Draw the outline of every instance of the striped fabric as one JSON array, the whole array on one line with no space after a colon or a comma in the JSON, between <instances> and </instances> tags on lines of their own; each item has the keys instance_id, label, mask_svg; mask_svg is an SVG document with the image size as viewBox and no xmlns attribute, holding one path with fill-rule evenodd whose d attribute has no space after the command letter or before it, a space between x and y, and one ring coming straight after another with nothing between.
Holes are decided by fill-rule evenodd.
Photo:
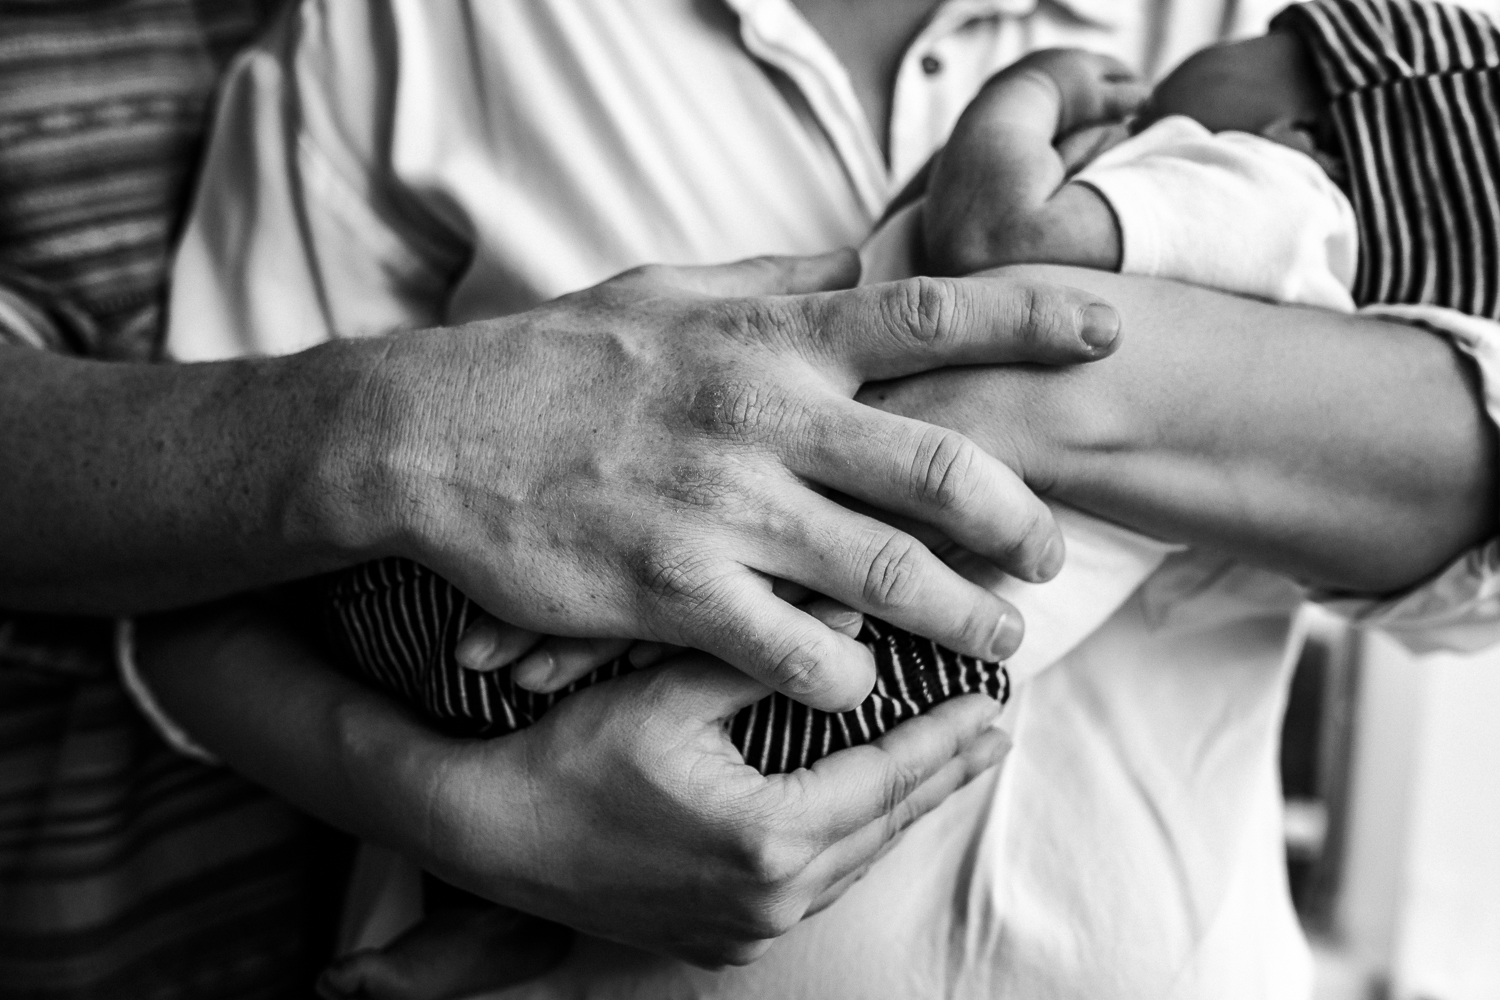
<instances>
[{"instance_id":1,"label":"striped fabric","mask_svg":"<svg viewBox=\"0 0 1500 1000\"><path fill-rule=\"evenodd\" d=\"M0 612L0 996L22 1000L171 1000L306 997L331 944L344 843L228 770L204 768L168 750L141 717L116 679L109 621ZM0 344L112 359L145 359L156 354L170 242L181 218L216 79L231 55L271 14L272 0L0 0Z\"/></svg>"},{"instance_id":2,"label":"striped fabric","mask_svg":"<svg viewBox=\"0 0 1500 1000\"><path fill-rule=\"evenodd\" d=\"M356 672L424 710L434 722L456 735L500 736L533 723L562 697L634 669L623 656L555 694L539 695L515 686L507 670L477 673L461 669L454 660L455 644L480 610L452 585L418 563L388 558L326 577L323 592L332 638ZM804 767L836 750L868 742L947 699L966 693L982 693L1003 702L1009 697L1009 677L1003 665L963 656L869 617L859 638L874 652L878 675L873 693L858 708L838 714L815 711L776 693L740 712L730 723L730 738L749 763L764 773L781 773Z\"/></svg>"},{"instance_id":3,"label":"striped fabric","mask_svg":"<svg viewBox=\"0 0 1500 1000\"><path fill-rule=\"evenodd\" d=\"M1293 30L1307 40L1331 103L1332 115L1347 166L1350 195L1360 227L1361 259L1353 293L1357 304L1430 304L1500 321L1500 30L1484 15L1455 6L1409 0L1314 0L1285 9L1272 26Z\"/></svg>"}]
</instances>

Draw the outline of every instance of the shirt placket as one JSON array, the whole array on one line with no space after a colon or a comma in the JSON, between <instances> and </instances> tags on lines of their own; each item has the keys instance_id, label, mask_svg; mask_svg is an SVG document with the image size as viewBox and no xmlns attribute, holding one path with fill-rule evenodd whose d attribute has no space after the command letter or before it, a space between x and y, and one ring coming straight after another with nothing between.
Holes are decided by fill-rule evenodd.
<instances>
[{"instance_id":1,"label":"shirt placket","mask_svg":"<svg viewBox=\"0 0 1500 1000\"><path fill-rule=\"evenodd\" d=\"M1019 55L1020 33L1016 25L1035 11L1037 0L951 0L938 8L904 54L896 77L891 111L889 177L898 190L946 140L962 110L990 74Z\"/></svg>"},{"instance_id":2,"label":"shirt placket","mask_svg":"<svg viewBox=\"0 0 1500 1000\"><path fill-rule=\"evenodd\" d=\"M787 76L796 86L832 146L864 210L871 220L878 218L890 194L890 181L882 154L845 68L819 35L788 0L726 0L739 15L741 41L752 55Z\"/></svg>"},{"instance_id":3,"label":"shirt placket","mask_svg":"<svg viewBox=\"0 0 1500 1000\"><path fill-rule=\"evenodd\" d=\"M741 41L752 55L786 75L797 88L829 140L864 209L872 220L880 216L889 200L945 140L963 109L987 76L1022 55L1025 19L1037 11L1037 0L950 0L939 7L904 53L897 72L891 108L889 165L885 158L844 66L790 0L725 0L739 14ZM1102 22L1111 0L1059 0L1058 6L1081 20Z\"/></svg>"}]
</instances>

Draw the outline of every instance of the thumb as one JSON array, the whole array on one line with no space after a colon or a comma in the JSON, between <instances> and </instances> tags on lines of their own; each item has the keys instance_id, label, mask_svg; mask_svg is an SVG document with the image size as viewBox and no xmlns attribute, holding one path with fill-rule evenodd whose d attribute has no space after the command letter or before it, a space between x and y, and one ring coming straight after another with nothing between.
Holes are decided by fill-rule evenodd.
<instances>
[{"instance_id":1,"label":"thumb","mask_svg":"<svg viewBox=\"0 0 1500 1000\"><path fill-rule=\"evenodd\" d=\"M721 660L697 651L693 651L657 666L640 670L633 676L649 680L655 690L671 699L671 711L680 717L702 722L711 723L729 719L742 709L771 694L771 689Z\"/></svg>"},{"instance_id":2,"label":"thumb","mask_svg":"<svg viewBox=\"0 0 1500 1000\"><path fill-rule=\"evenodd\" d=\"M806 256L764 256L718 265L653 268L653 277L663 277L677 288L707 296L728 297L805 294L851 288L858 282L861 268L858 254L849 247L821 254Z\"/></svg>"}]
</instances>

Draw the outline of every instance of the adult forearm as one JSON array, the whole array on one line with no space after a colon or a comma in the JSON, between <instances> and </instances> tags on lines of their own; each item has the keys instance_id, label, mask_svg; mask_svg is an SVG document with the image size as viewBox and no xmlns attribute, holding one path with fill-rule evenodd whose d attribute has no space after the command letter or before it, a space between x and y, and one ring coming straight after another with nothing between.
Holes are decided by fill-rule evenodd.
<instances>
[{"instance_id":1,"label":"adult forearm","mask_svg":"<svg viewBox=\"0 0 1500 1000\"><path fill-rule=\"evenodd\" d=\"M1325 585L1379 593L1413 584L1496 530L1496 449L1471 366L1445 339L1411 327L1321 311L1270 305L1172 283L1081 270L1026 268L1109 297L1125 316L1125 344L1108 364L1072 370L976 369L926 387L924 414L979 436L982 444L1021 466L1030 483L1060 500L1164 538L1220 549L1252 562Z\"/></svg>"},{"instance_id":2,"label":"adult forearm","mask_svg":"<svg viewBox=\"0 0 1500 1000\"><path fill-rule=\"evenodd\" d=\"M358 486L374 444L353 433L377 346L344 343L285 358L181 366L92 362L18 348L0 348L0 534L0 607L67 613L124 613L174 607L331 568L355 559L374 520L365 518Z\"/></svg>"},{"instance_id":3,"label":"adult forearm","mask_svg":"<svg viewBox=\"0 0 1500 1000\"><path fill-rule=\"evenodd\" d=\"M383 696L329 668L307 642L254 602L241 602L141 620L138 635L138 659L151 688L173 718L186 724L192 736L237 770L331 824L420 858L427 853L421 817L411 808L435 782L434 768L447 742Z\"/></svg>"}]
</instances>

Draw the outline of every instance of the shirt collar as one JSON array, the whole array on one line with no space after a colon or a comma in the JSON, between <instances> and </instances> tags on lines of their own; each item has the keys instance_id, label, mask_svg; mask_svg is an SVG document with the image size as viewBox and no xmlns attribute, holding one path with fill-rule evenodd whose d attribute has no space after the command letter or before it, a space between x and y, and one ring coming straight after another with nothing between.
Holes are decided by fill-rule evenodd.
<instances>
[{"instance_id":1,"label":"shirt collar","mask_svg":"<svg viewBox=\"0 0 1500 1000\"><path fill-rule=\"evenodd\" d=\"M975 19L990 17L1024 17L1032 13L1040 2L1051 3L1083 21L1105 28L1116 27L1120 23L1119 0L947 0L937 7L921 35L929 38L948 33ZM743 18L753 18L768 8L785 8L793 5L791 0L723 0L724 4ZM781 10L773 16L785 16Z\"/></svg>"},{"instance_id":2,"label":"shirt collar","mask_svg":"<svg viewBox=\"0 0 1500 1000\"><path fill-rule=\"evenodd\" d=\"M796 85L836 151L858 196L873 220L881 215L894 183L845 68L791 0L721 0L738 17L741 42L750 53L786 74ZM1004 18L1021 19L1033 14L1040 3L1051 3L1088 22L1109 28L1119 19L1115 8L1120 0L948 0L938 6L906 51L922 51L979 20Z\"/></svg>"}]
</instances>

